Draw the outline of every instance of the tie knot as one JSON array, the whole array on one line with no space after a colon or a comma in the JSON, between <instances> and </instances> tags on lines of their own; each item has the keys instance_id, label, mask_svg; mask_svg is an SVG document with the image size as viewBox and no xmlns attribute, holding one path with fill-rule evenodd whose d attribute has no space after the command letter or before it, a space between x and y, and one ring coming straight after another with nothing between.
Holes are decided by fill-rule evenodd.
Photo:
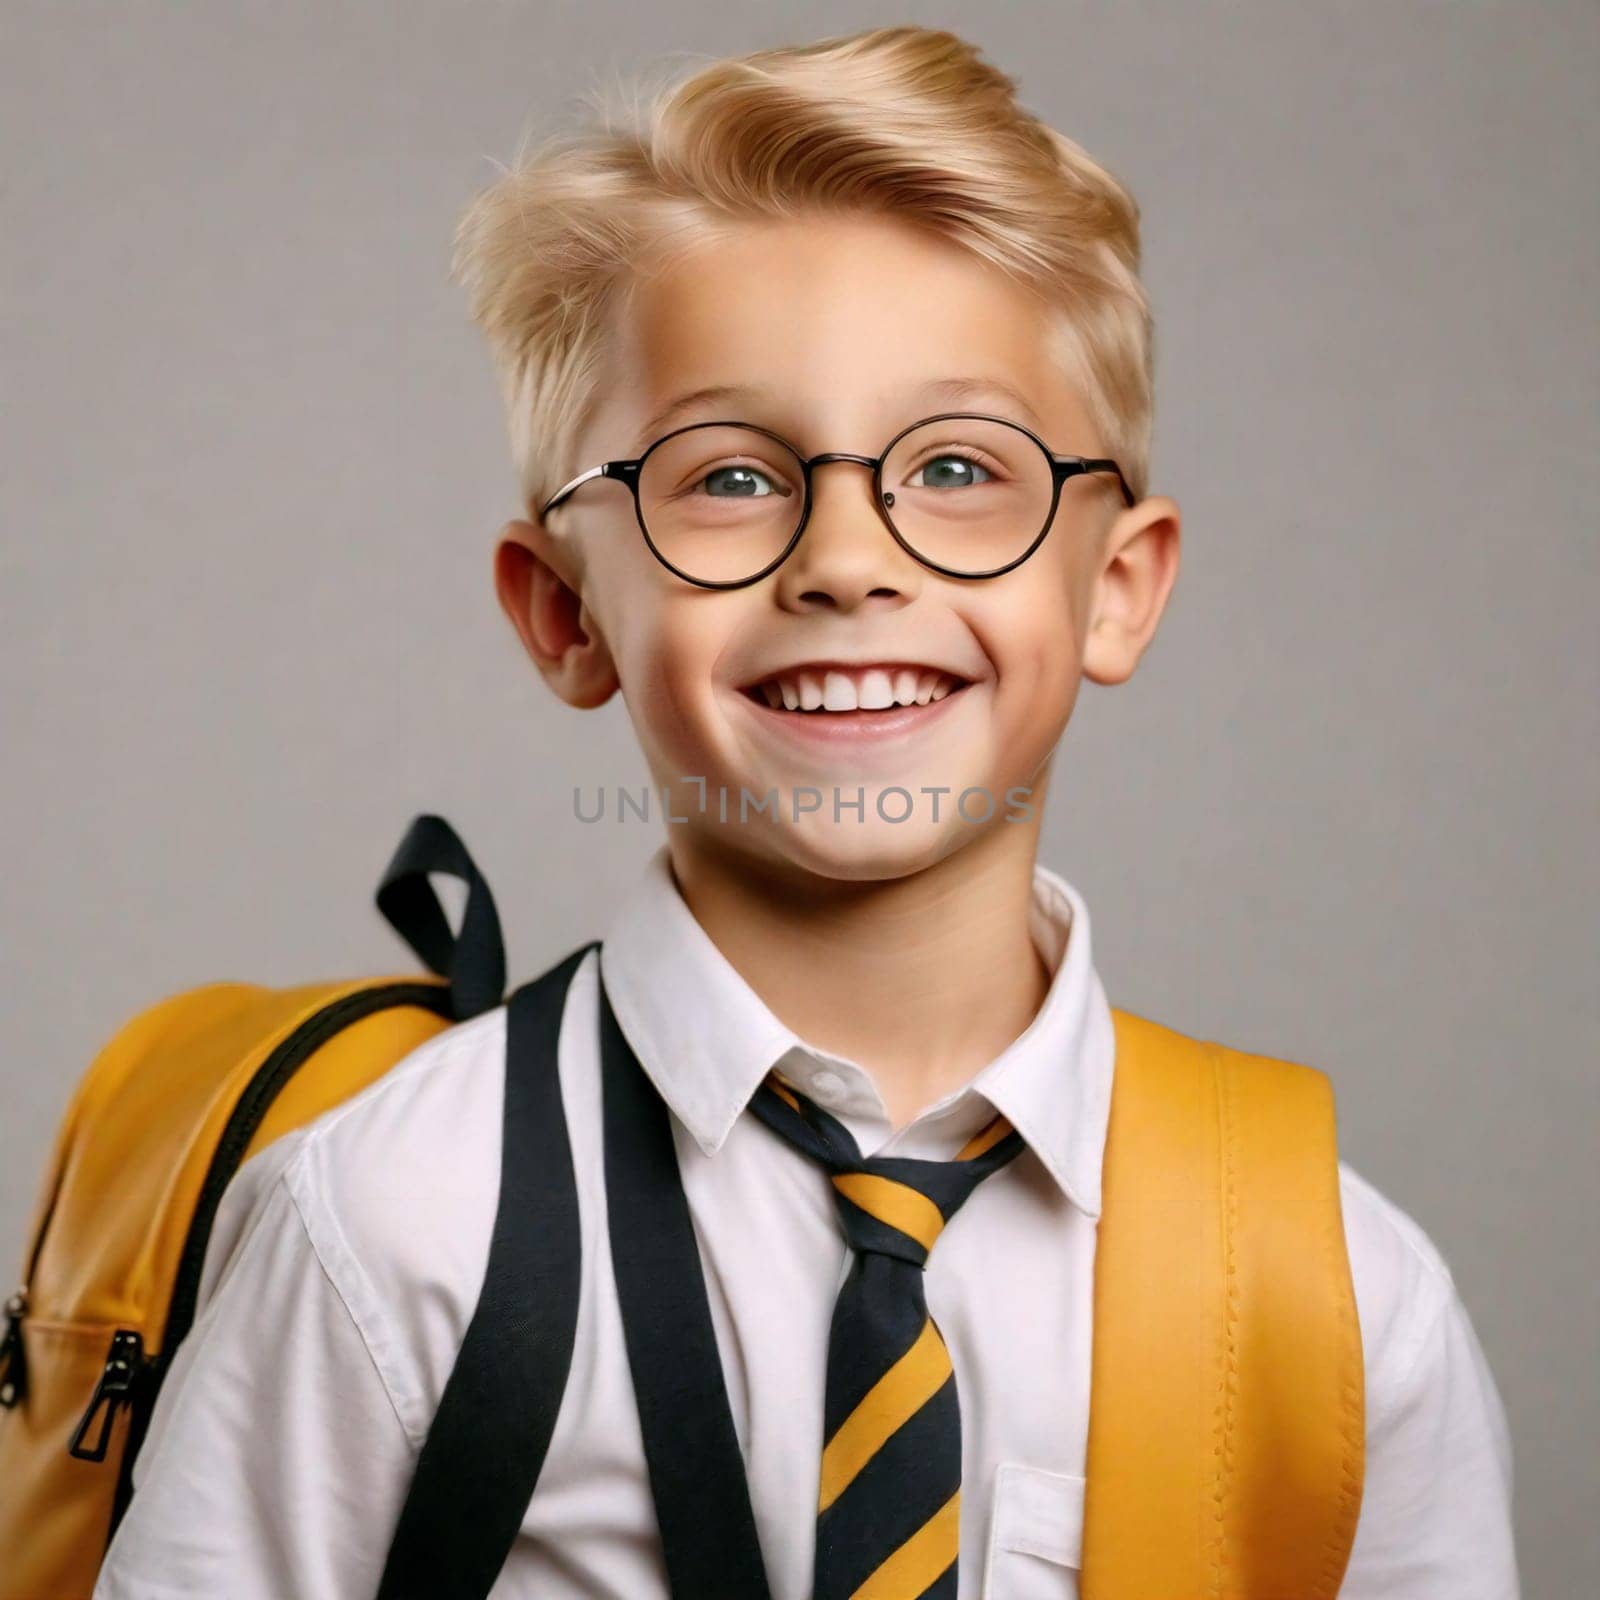
<instances>
[{"instance_id":1,"label":"tie knot","mask_svg":"<svg viewBox=\"0 0 1600 1600\"><path fill-rule=\"evenodd\" d=\"M949 1161L889 1156L863 1157L851 1131L773 1070L752 1098L751 1109L783 1138L828 1171L845 1236L854 1250L894 1257L922 1268L946 1224L983 1179L1020 1153L1024 1141L1002 1114L998 1114Z\"/></svg>"}]
</instances>

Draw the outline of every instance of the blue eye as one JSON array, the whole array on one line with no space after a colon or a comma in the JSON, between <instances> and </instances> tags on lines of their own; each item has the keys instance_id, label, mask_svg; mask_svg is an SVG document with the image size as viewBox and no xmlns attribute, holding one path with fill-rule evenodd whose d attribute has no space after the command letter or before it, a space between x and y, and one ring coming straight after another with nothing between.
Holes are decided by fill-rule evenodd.
<instances>
[{"instance_id":1,"label":"blue eye","mask_svg":"<svg viewBox=\"0 0 1600 1600\"><path fill-rule=\"evenodd\" d=\"M989 478L988 470L974 460L960 455L947 454L933 458L917 470L926 474L930 468L938 469L935 482L911 483L910 487L964 487ZM975 479L970 475L975 472L984 474L984 479Z\"/></svg>"},{"instance_id":2,"label":"blue eye","mask_svg":"<svg viewBox=\"0 0 1600 1600\"><path fill-rule=\"evenodd\" d=\"M764 474L746 466L727 466L714 469L708 473L702 481L708 485L719 479L723 480L727 492L723 494L711 491L713 497L742 498L766 497L761 490L753 486L758 483L769 483ZM778 492L769 486L767 493Z\"/></svg>"}]
</instances>

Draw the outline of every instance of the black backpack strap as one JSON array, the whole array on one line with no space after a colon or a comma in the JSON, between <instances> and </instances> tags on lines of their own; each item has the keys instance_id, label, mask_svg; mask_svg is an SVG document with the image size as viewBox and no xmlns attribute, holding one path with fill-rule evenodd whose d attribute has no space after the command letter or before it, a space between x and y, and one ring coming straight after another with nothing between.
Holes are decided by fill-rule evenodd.
<instances>
[{"instance_id":1,"label":"black backpack strap","mask_svg":"<svg viewBox=\"0 0 1600 1600\"><path fill-rule=\"evenodd\" d=\"M767 1600L770 1596L739 1444L731 1414L689 1207L684 1194L668 1109L632 1051L613 1012L601 980L600 1026L610 1242L632 1376L671 1591L687 1600Z\"/></svg>"},{"instance_id":2,"label":"black backpack strap","mask_svg":"<svg viewBox=\"0 0 1600 1600\"><path fill-rule=\"evenodd\" d=\"M505 1098L499 1197L484 1284L426 1440L388 1554L377 1600L483 1600L495 1582L523 1521L547 1451L569 1374L577 1320L581 1258L577 1192L558 1071L557 1048L569 985L578 966L599 941L591 941L512 995L508 1003Z\"/></svg>"},{"instance_id":3,"label":"black backpack strap","mask_svg":"<svg viewBox=\"0 0 1600 1600\"><path fill-rule=\"evenodd\" d=\"M500 920L488 885L456 831L440 816L424 813L414 818L384 873L375 896L378 909L431 971L449 979L454 1020L463 1021L499 1005L504 997L507 971ZM454 934L427 874L452 875L467 884L467 895L459 934Z\"/></svg>"}]
</instances>

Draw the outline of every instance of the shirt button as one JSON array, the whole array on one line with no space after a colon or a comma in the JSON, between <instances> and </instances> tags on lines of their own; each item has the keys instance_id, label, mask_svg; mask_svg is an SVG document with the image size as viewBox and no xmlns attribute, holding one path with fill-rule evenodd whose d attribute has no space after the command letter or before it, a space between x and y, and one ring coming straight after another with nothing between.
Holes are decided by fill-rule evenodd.
<instances>
[{"instance_id":1,"label":"shirt button","mask_svg":"<svg viewBox=\"0 0 1600 1600\"><path fill-rule=\"evenodd\" d=\"M844 1081L838 1073L827 1069L821 1069L812 1074L809 1080L809 1088L815 1098L824 1103L835 1103L844 1087Z\"/></svg>"}]
</instances>

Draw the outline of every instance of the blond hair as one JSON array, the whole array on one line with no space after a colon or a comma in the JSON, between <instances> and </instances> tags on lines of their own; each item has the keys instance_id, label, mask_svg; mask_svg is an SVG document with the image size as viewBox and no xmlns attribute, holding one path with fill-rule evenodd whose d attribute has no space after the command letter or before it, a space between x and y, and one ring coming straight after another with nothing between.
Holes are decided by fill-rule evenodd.
<instances>
[{"instance_id":1,"label":"blond hair","mask_svg":"<svg viewBox=\"0 0 1600 1600\"><path fill-rule=\"evenodd\" d=\"M570 457L597 400L611 320L643 274L728 224L814 212L885 213L910 221L994 265L1040 295L1050 312L1053 354L1087 406L1106 453L1118 459L1136 497L1145 495L1152 414L1152 331L1139 266L1139 210L1128 190L1078 145L1018 105L1014 80L983 60L976 47L951 32L903 24L715 61L684 81L659 87L624 119L599 106L600 126L548 136L473 198L457 227L452 275L468 292L472 317L486 335L498 371L523 501L536 509L579 467Z\"/></svg>"}]
</instances>

